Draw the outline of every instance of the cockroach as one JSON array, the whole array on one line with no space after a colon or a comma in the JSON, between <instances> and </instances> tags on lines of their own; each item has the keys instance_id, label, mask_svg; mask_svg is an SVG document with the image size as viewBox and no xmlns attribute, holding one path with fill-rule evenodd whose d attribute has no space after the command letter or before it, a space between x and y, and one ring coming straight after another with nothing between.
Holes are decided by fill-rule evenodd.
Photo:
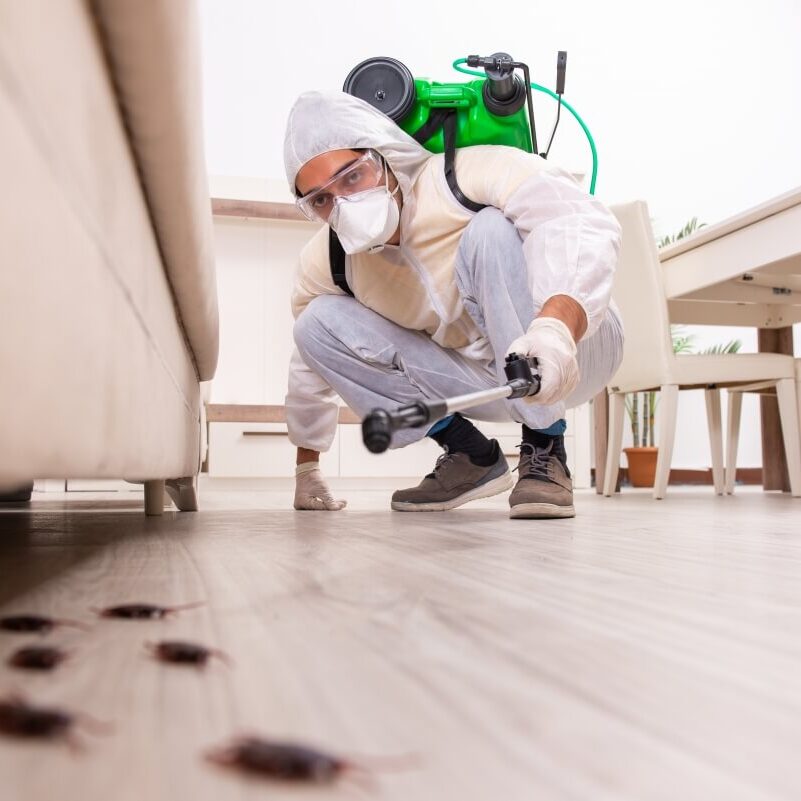
<instances>
[{"instance_id":1,"label":"cockroach","mask_svg":"<svg viewBox=\"0 0 801 801\"><path fill-rule=\"evenodd\" d=\"M207 647L199 644L183 641L160 641L155 643L145 643L146 649L159 661L199 667L204 667L212 656L218 658L229 666L233 664L229 656L220 650Z\"/></svg>"},{"instance_id":2,"label":"cockroach","mask_svg":"<svg viewBox=\"0 0 801 801\"><path fill-rule=\"evenodd\" d=\"M236 739L230 744L206 753L206 758L215 764L236 769L246 773L279 780L322 785L331 784L346 776L363 785L372 786L372 776L370 770L362 764L295 743L270 741L259 737L245 736ZM369 758L372 765L383 770L405 769L409 767L412 756L384 759Z\"/></svg>"},{"instance_id":3,"label":"cockroach","mask_svg":"<svg viewBox=\"0 0 801 801\"><path fill-rule=\"evenodd\" d=\"M11 695L0 699L0 733L8 736L28 739L65 740L74 748L80 748L80 743L73 733L77 724L86 730L96 734L110 733L110 726L83 714L75 714L59 708L34 706L18 695Z\"/></svg>"},{"instance_id":4,"label":"cockroach","mask_svg":"<svg viewBox=\"0 0 801 801\"><path fill-rule=\"evenodd\" d=\"M25 646L16 651L8 658L8 664L12 667L33 670L51 670L68 658L68 654L60 649L47 646Z\"/></svg>"},{"instance_id":5,"label":"cockroach","mask_svg":"<svg viewBox=\"0 0 801 801\"><path fill-rule=\"evenodd\" d=\"M257 737L243 737L235 740L229 745L207 753L206 757L213 763L238 769L245 772L281 780L304 782L318 784L330 784L347 771L361 769L343 759L294 743L273 742Z\"/></svg>"},{"instance_id":6,"label":"cockroach","mask_svg":"<svg viewBox=\"0 0 801 801\"><path fill-rule=\"evenodd\" d=\"M58 708L34 707L18 696L10 696L0 700L0 731L6 735L29 738L38 738L53 739L66 736L75 721L74 715Z\"/></svg>"},{"instance_id":7,"label":"cockroach","mask_svg":"<svg viewBox=\"0 0 801 801\"><path fill-rule=\"evenodd\" d=\"M167 607L145 603L133 603L108 607L101 609L93 608L90 610L102 617L113 618L145 620L162 619L177 612L202 606L204 602L192 603Z\"/></svg>"},{"instance_id":8,"label":"cockroach","mask_svg":"<svg viewBox=\"0 0 801 801\"><path fill-rule=\"evenodd\" d=\"M88 630L88 627L83 624L76 621L63 619L54 619L49 617L36 615L23 614L23 615L8 616L0 618L0 628L7 631L21 633L29 633L36 632L44 634L49 633L53 628L61 626L78 628L84 630Z\"/></svg>"}]
</instances>

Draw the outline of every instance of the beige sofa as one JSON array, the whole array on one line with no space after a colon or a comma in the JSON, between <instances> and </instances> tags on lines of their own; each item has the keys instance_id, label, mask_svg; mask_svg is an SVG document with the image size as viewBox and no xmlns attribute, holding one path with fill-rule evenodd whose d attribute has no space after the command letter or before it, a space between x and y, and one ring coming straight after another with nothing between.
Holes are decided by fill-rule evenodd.
<instances>
[{"instance_id":1,"label":"beige sofa","mask_svg":"<svg viewBox=\"0 0 801 801\"><path fill-rule=\"evenodd\" d=\"M218 352L218 321L210 210L203 154L197 11L186 0L0 0L0 491L9 491L34 478L121 478L144 481L147 512L162 512L165 485L180 509L197 509L196 478L202 461L204 422L200 383L213 378Z\"/></svg>"}]
</instances>

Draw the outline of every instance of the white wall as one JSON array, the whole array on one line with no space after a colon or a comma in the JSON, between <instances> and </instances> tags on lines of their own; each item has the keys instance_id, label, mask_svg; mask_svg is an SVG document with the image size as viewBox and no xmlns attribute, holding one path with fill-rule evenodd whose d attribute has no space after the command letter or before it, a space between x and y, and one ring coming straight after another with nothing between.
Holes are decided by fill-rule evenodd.
<instances>
[{"instance_id":1,"label":"white wall","mask_svg":"<svg viewBox=\"0 0 801 801\"><path fill-rule=\"evenodd\" d=\"M649 203L658 235L674 231L693 215L710 224L801 184L801 159L798 155L801 84L801 1L765 0L759 3L683 0L662 4L584 0L568 3L510 0L496 4L473 1L435 3L418 0L377 4L350 0L278 4L264 0L202 0L207 158L210 174L262 177L271 197L289 196L281 184L283 126L294 97L306 88L338 89L351 66L372 55L392 55L407 64L415 75L442 80L460 80L450 65L455 58L502 49L529 63L534 81L554 87L556 50L569 51L565 98L582 114L596 140L600 158L597 195L609 203L644 197ZM708 464L702 400L694 394L683 400L674 464L682 467ZM590 172L589 151L579 127L564 113L550 156L572 170ZM740 464L759 464L756 404L752 415L746 400ZM749 350L756 349L753 330L698 330L700 342L716 342L740 335ZM550 131L555 105L546 95L535 95L539 137ZM801 338L796 330L796 352L801 352Z\"/></svg>"}]
</instances>

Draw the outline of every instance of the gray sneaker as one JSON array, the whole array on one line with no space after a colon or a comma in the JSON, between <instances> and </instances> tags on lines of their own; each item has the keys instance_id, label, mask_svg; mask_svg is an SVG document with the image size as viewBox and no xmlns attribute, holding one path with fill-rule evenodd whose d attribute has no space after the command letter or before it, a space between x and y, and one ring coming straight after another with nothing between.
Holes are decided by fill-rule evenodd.
<instances>
[{"instance_id":1,"label":"gray sneaker","mask_svg":"<svg viewBox=\"0 0 801 801\"><path fill-rule=\"evenodd\" d=\"M518 465L519 479L509 499L511 518L570 518L574 516L572 480L567 469L559 458L551 452L552 444L545 448L539 448L524 442L520 447L520 460Z\"/></svg>"},{"instance_id":2,"label":"gray sneaker","mask_svg":"<svg viewBox=\"0 0 801 801\"><path fill-rule=\"evenodd\" d=\"M513 481L507 461L495 440L493 445L497 458L491 466L483 467L473 464L466 454L457 452L452 454L447 451L438 458L433 472L427 475L417 487L397 491L393 494L391 506L394 511L443 511L455 508L472 500L494 496L511 488Z\"/></svg>"}]
</instances>

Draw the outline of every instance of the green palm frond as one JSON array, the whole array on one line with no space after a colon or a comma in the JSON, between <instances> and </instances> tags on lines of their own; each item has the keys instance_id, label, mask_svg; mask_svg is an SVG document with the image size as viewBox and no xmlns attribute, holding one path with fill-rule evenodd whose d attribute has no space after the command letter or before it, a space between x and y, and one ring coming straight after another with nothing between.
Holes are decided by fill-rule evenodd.
<instances>
[{"instance_id":1,"label":"green palm frond","mask_svg":"<svg viewBox=\"0 0 801 801\"><path fill-rule=\"evenodd\" d=\"M673 350L675 354L688 353L692 353L694 346L694 335L689 335L684 337L677 337L673 339Z\"/></svg>"},{"instance_id":2,"label":"green palm frond","mask_svg":"<svg viewBox=\"0 0 801 801\"><path fill-rule=\"evenodd\" d=\"M738 339L734 339L725 344L721 343L709 347L700 352L703 354L713 355L738 353L743 343Z\"/></svg>"},{"instance_id":3,"label":"green palm frond","mask_svg":"<svg viewBox=\"0 0 801 801\"><path fill-rule=\"evenodd\" d=\"M693 352L695 335L686 333L684 326L675 325L671 327L671 335L673 346L673 352L677 354L684 353L689 353Z\"/></svg>"},{"instance_id":4,"label":"green palm frond","mask_svg":"<svg viewBox=\"0 0 801 801\"><path fill-rule=\"evenodd\" d=\"M693 233L706 225L705 223L698 223L697 217L694 217L687 222L679 232L658 239L657 244L657 248L662 248L674 243L677 241L689 236Z\"/></svg>"}]
</instances>

